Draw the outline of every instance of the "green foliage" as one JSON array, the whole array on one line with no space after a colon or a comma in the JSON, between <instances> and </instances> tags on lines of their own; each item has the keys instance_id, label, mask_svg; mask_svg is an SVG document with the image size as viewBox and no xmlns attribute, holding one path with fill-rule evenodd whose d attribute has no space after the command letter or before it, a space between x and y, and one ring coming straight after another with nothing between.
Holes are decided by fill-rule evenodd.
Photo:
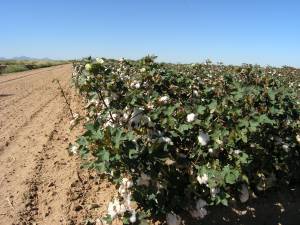
<instances>
[{"instance_id":1,"label":"green foliage","mask_svg":"<svg viewBox=\"0 0 300 225\"><path fill-rule=\"evenodd\" d=\"M106 60L102 62L94 62L90 57L81 63L75 64L73 77L76 87L87 100L87 119L86 132L77 141L80 152L90 167L106 174L114 182L118 183L121 177L128 177L134 181L133 197L141 209L151 212L151 216L162 216L169 212L179 213L190 208L198 198L204 199L211 205L222 204L227 206L229 197L237 197L242 184L253 190L269 187L266 183L272 178L273 184L286 184L296 179L300 164L300 145L296 135L300 133L300 109L296 93L297 85L290 85L289 74L283 77L271 68L263 68L247 65L240 67L206 64L182 65L159 64L154 62L154 57L147 57L139 61L123 61ZM141 184L142 174L146 175L150 179Z\"/></svg>"},{"instance_id":2,"label":"green foliage","mask_svg":"<svg viewBox=\"0 0 300 225\"><path fill-rule=\"evenodd\" d=\"M25 71L35 69L48 67L58 65L64 64L67 62L65 61L40 61L22 60L24 61L16 60L1 60L0 63L0 74L12 73L17 72Z\"/></svg>"}]
</instances>

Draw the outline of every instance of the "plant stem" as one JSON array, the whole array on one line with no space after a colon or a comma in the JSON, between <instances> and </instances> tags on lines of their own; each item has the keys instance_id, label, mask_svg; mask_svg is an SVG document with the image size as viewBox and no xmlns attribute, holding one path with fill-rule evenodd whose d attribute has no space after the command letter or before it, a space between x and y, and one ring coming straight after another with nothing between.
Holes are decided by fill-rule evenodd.
<instances>
[{"instance_id":1,"label":"plant stem","mask_svg":"<svg viewBox=\"0 0 300 225\"><path fill-rule=\"evenodd\" d=\"M59 88L63 97L64 97L65 101L68 106L70 112L72 116L73 119L74 117L74 116L73 112L71 108L71 106L68 100L62 87L58 79L53 80L55 83L56 81L59 86Z\"/></svg>"}]
</instances>

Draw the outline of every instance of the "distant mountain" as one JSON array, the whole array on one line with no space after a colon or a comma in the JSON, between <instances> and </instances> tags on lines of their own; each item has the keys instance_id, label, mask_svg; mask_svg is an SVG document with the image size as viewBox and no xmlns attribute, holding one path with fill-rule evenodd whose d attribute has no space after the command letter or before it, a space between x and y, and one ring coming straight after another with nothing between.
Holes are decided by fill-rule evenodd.
<instances>
[{"instance_id":1,"label":"distant mountain","mask_svg":"<svg viewBox=\"0 0 300 225\"><path fill-rule=\"evenodd\" d=\"M16 57L10 58L0 57L0 60L18 60L22 61L20 60L25 61L25 60L28 61L55 61L49 58L33 58L25 56L18 56L20 57Z\"/></svg>"}]
</instances>

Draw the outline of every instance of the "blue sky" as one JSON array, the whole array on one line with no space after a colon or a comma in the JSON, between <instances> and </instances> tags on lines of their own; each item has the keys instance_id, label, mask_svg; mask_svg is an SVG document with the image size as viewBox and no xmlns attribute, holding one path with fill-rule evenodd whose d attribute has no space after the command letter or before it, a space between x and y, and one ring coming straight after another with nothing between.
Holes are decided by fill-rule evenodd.
<instances>
[{"instance_id":1,"label":"blue sky","mask_svg":"<svg viewBox=\"0 0 300 225\"><path fill-rule=\"evenodd\" d=\"M202 62L208 58L215 62L221 61L227 64L256 63L264 65L288 65L300 67L300 1L251 0L85 0L0 0L0 19L1 23L0 46L0 56L9 57L24 55L32 57L69 58L78 58L89 55L119 58L123 56L127 58L139 58L148 54L158 55L160 61L179 62Z\"/></svg>"}]
</instances>

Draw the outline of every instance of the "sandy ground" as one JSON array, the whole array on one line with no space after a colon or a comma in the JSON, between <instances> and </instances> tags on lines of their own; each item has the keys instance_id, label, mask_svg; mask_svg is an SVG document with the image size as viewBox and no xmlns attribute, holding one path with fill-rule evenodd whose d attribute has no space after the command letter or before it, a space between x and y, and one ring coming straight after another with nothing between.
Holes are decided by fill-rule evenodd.
<instances>
[{"instance_id":1,"label":"sandy ground","mask_svg":"<svg viewBox=\"0 0 300 225\"><path fill-rule=\"evenodd\" d=\"M71 104L72 110L83 115L83 103L70 84L72 65L63 65L54 67L0 76L0 211L0 225L19 224L24 225L28 224L51 225L102 225L97 219L105 215L108 202L114 194L115 188L94 172L88 171L80 168L80 158L76 156L70 156L67 150L68 146L83 132L83 121L73 130L68 129L71 117L64 99L61 95L57 84L52 82L54 78L59 80ZM186 224L202 224L207 225L214 224L219 225L224 224L289 225L300 225L300 190L297 186L283 191L274 191L268 194L263 193L257 199L253 197L248 204L235 204L228 208L220 207L213 210L209 209L210 213L203 221L192 221L186 217Z\"/></svg>"},{"instance_id":2,"label":"sandy ground","mask_svg":"<svg viewBox=\"0 0 300 225\"><path fill-rule=\"evenodd\" d=\"M72 66L68 65L54 67L0 76L0 207L0 224L52 224L83 224L89 216L97 217L104 213L106 206L98 203L100 197L103 204L110 199L110 188L106 182L100 182L100 178L84 170L80 170L80 160L70 156L67 150L69 143L73 142L82 130L80 126L73 130L69 129L70 114L56 83L52 83L53 79L58 79L71 102L72 110L78 113L81 109L80 100L76 96L70 82Z\"/></svg>"}]
</instances>

